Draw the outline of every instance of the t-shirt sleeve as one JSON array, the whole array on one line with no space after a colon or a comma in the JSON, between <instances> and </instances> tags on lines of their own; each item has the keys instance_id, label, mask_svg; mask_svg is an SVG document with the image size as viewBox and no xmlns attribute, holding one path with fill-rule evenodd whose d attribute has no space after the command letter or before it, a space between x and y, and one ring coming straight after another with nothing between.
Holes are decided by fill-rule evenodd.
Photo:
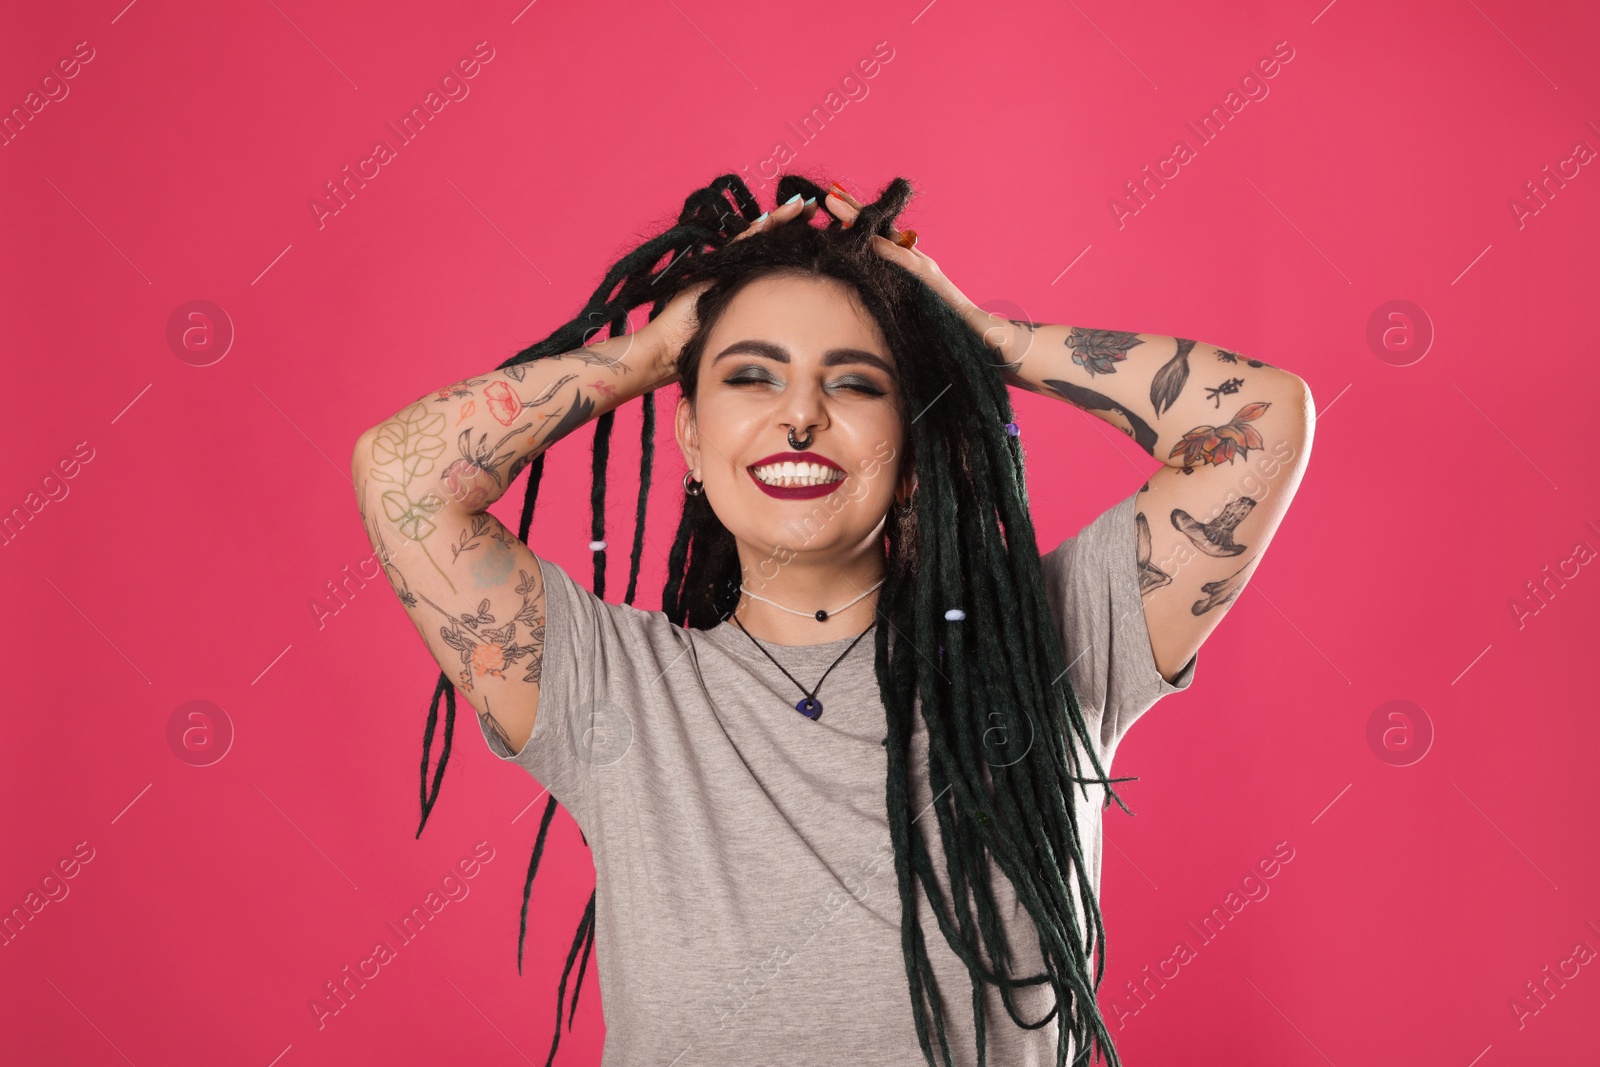
<instances>
[{"instance_id":1,"label":"t-shirt sleeve","mask_svg":"<svg viewBox=\"0 0 1600 1067\"><path fill-rule=\"evenodd\" d=\"M1138 489L1041 557L1050 607L1063 636L1069 677L1093 737L1097 732L1105 752L1111 752L1133 723L1161 697L1188 689L1195 677L1197 652L1169 683L1157 669L1144 613L1138 572L1136 516Z\"/></svg>"},{"instance_id":2,"label":"t-shirt sleeve","mask_svg":"<svg viewBox=\"0 0 1600 1067\"><path fill-rule=\"evenodd\" d=\"M631 734L625 712L609 695L633 660L635 619L645 614L627 605L611 604L575 582L561 566L539 557L545 595L545 627L538 710L531 735L521 751L514 753L478 719L480 730L492 752L501 760L518 764L532 774L567 809L587 837L592 837L593 775L596 768L620 757Z\"/></svg>"}]
</instances>

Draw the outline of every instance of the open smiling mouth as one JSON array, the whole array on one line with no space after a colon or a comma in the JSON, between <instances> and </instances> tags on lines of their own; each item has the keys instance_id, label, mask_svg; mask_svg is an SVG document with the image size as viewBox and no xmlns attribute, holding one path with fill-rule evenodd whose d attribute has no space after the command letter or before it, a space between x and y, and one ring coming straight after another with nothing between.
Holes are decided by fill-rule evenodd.
<instances>
[{"instance_id":1,"label":"open smiling mouth","mask_svg":"<svg viewBox=\"0 0 1600 1067\"><path fill-rule=\"evenodd\" d=\"M846 472L830 460L815 453L790 453L770 455L746 467L751 478L761 490L770 496L781 499L809 499L825 496L836 490L846 478Z\"/></svg>"}]
</instances>

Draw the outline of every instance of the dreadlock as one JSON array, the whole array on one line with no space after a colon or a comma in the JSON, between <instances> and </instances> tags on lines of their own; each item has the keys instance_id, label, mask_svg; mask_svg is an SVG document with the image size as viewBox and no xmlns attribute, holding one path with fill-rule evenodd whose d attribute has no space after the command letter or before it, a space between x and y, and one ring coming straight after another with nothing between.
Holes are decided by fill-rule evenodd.
<instances>
[{"instance_id":1,"label":"dreadlock","mask_svg":"<svg viewBox=\"0 0 1600 1067\"><path fill-rule=\"evenodd\" d=\"M1078 1064L1103 1053L1109 1067L1121 1064L1095 1000L1106 962L1104 923L1083 853L1070 788L1099 784L1126 810L1101 764L1067 673L1064 647L1049 607L1025 486L1023 451L1014 426L1009 390L979 334L934 291L871 248L872 234L887 236L913 194L910 182L896 177L847 230L831 216L826 227L794 222L734 243L760 210L741 178L727 173L689 195L675 226L641 244L613 265L577 317L503 363L500 369L575 350L604 328L612 338L626 333L629 311L650 302L653 320L678 291L709 280L696 302L697 331L682 345L677 370L683 394L693 405L701 355L712 327L740 289L761 276L786 273L837 279L857 292L896 355L906 433L906 463L914 460L918 486L909 506L894 508L885 533L886 569L875 639L876 671L887 722L887 811L902 909L902 943L919 1044L930 1067L936 1067L923 1003L929 1008L945 1065L952 1063L935 976L918 913L918 883L932 905L942 934L969 971L980 1065L987 1064L982 984L995 984L1010 1017L1023 1029L1042 1029L1061 1011L1056 1067L1065 1067L1070 1034ZM703 495L687 496L669 560L662 610L674 624L702 630L717 626L736 608L741 574L736 541ZM442 672L432 694L423 740L419 836L438 796L456 719L455 687ZM912 733L919 712L927 730L928 770L955 924L922 833L913 832L908 768ZM1044 974L1010 977L1011 952L990 881L991 863L1009 878L1038 931ZM639 492L625 603L634 603L654 455L655 411L653 392L644 394ZM595 896L591 894L561 974L549 1067L559 1044L568 975L582 951L567 1028L571 1026L594 935ZM604 543L605 487L614 411L597 418L592 451L592 539ZM557 801L552 795L543 813L524 886L517 955L520 975L530 896ZM1044 983L1055 993L1055 1007L1040 1021L1020 1019L1012 990ZM985 753L998 715L1008 737L1031 738L1024 753L993 761ZM532 462L518 534L527 543L545 456ZM827 191L802 175L784 174L777 185L779 203L795 193L820 199ZM604 598L607 549L594 551L594 595ZM430 783L429 768L442 697L446 706L441 752ZM1083 777L1071 734L1088 754L1095 774ZM951 625L944 610L962 604L966 623ZM919 651L938 647L937 661Z\"/></svg>"}]
</instances>

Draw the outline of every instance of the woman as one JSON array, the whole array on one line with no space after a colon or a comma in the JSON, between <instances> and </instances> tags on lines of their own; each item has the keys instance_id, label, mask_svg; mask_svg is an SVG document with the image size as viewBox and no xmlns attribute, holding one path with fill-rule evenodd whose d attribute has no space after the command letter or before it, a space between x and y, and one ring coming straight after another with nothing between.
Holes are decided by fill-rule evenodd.
<instances>
[{"instance_id":1,"label":"woman","mask_svg":"<svg viewBox=\"0 0 1600 1067\"><path fill-rule=\"evenodd\" d=\"M1185 339L1009 320L979 311L895 223L912 190L897 178L872 205L791 174L779 181L780 207L762 215L742 181L728 174L690 196L677 226L621 260L575 320L498 368L425 396L361 437L353 465L364 521L396 590L441 668L424 742L422 806L425 821L448 757L456 688L468 695L492 752L529 770L551 790L528 875L530 888L557 798L570 810L595 854L596 890L575 937L558 992L557 1032L573 960L598 942L608 1064L1057 1064L1116 1053L1094 997L1105 963L1099 887L1102 808L1114 797L1106 769L1126 728L1160 697L1191 685L1199 647L1238 594L1282 518L1308 457L1312 405L1303 381L1266 364ZM1041 556L1027 509L1022 449L1008 385L1064 399L1111 422L1167 465L1073 537ZM593 593L526 547L545 449L594 418ZM685 503L660 612L633 608L653 454L655 389L680 384L674 432L685 463ZM641 485L625 603L605 601L604 477L613 411L644 397ZM485 510L530 462L533 469L517 538ZM441 695L447 707L443 753L429 790L427 768ZM628 335L627 312L652 302L649 324Z\"/></svg>"}]
</instances>

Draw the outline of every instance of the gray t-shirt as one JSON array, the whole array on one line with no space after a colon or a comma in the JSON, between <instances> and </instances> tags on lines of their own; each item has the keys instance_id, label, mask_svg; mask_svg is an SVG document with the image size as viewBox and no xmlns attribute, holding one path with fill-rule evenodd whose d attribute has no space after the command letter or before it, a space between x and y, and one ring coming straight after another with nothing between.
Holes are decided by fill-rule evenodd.
<instances>
[{"instance_id":1,"label":"gray t-shirt","mask_svg":"<svg viewBox=\"0 0 1600 1067\"><path fill-rule=\"evenodd\" d=\"M901 940L901 908L886 815L886 724L869 632L831 672L817 695L826 708L815 722L795 710L798 689L732 621L702 632L673 625L663 613L604 601L543 559L547 617L540 706L531 738L516 755L485 731L492 752L527 769L567 808L588 840L596 871L596 955L606 1034L602 1067L808 1064L814 1067L922 1067ZM1169 684L1155 667L1142 607L1136 556L1136 491L1042 557L1049 604L1065 640L1069 676L1108 774L1115 746L1134 721L1157 700L1192 684L1197 654ZM919 906L954 1062L976 1064L971 979L942 933L919 884ZM1012 1021L993 986L986 986L988 1063L1013 1067L1054 1064L1059 1015L1039 1030L1023 1030ZM1013 978L1043 973L1036 930L1007 878L995 871L994 888L1014 956ZM943 886L949 884L926 776L926 730L919 713L911 743L912 806ZM851 643L854 635L820 645L765 645L792 675L811 686ZM1072 789L1086 860L1099 892L1104 788ZM1022 1018L1037 1023L1055 1003L1048 983L1022 988L1013 995ZM936 1062L944 1062L930 1024Z\"/></svg>"}]
</instances>

